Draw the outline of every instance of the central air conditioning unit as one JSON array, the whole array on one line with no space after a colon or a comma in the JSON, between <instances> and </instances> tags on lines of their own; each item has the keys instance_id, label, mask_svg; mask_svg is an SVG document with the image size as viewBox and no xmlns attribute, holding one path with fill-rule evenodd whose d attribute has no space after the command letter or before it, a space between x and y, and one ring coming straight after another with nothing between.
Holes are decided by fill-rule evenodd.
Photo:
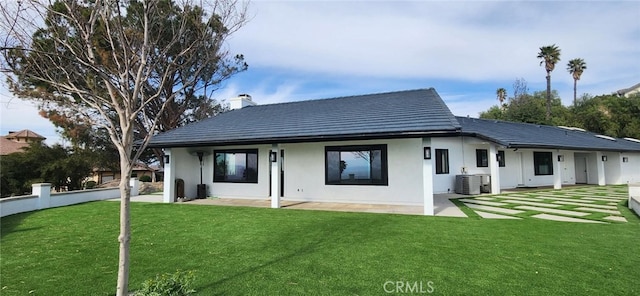
<instances>
[{"instance_id":1,"label":"central air conditioning unit","mask_svg":"<svg viewBox=\"0 0 640 296\"><path fill-rule=\"evenodd\" d=\"M477 175L456 175L456 181L455 192L458 194L472 195L476 195L480 194L481 181L481 177Z\"/></svg>"}]
</instances>

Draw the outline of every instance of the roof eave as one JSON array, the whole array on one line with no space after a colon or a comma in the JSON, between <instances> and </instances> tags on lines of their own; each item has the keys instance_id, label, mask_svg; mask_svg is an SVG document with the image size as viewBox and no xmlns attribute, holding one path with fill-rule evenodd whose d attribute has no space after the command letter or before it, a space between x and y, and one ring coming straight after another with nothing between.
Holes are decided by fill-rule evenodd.
<instances>
[{"instance_id":1,"label":"roof eave","mask_svg":"<svg viewBox=\"0 0 640 296\"><path fill-rule=\"evenodd\" d=\"M148 148L176 148L191 147L214 146L252 145L267 144L307 143L312 142L342 141L357 140L374 140L387 139L410 138L429 136L448 136L459 135L459 129L454 129L450 130L426 131L372 133L360 134L338 135L306 136L271 138L265 138L243 139L219 141L201 141L174 143L149 143Z\"/></svg>"}]
</instances>

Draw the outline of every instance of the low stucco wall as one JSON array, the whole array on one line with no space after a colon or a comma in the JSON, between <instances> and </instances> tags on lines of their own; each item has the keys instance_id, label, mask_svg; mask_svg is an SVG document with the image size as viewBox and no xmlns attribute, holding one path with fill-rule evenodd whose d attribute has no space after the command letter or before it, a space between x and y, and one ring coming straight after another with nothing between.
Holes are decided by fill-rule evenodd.
<instances>
[{"instance_id":1,"label":"low stucco wall","mask_svg":"<svg viewBox=\"0 0 640 296\"><path fill-rule=\"evenodd\" d=\"M0 217L4 217L9 215L49 208L65 206L82 203L116 198L120 197L119 188L94 189L55 193L50 193L50 184L34 184L34 191L32 195L19 196L0 199ZM137 196L139 189L139 181L135 178L130 181L131 187L131 196Z\"/></svg>"},{"instance_id":2,"label":"low stucco wall","mask_svg":"<svg viewBox=\"0 0 640 296\"><path fill-rule=\"evenodd\" d=\"M629 197L628 205L631 210L635 211L636 214L640 216L640 183L635 183L637 184L630 184L628 185Z\"/></svg>"},{"instance_id":3,"label":"low stucco wall","mask_svg":"<svg viewBox=\"0 0 640 296\"><path fill-rule=\"evenodd\" d=\"M19 213L36 210L39 206L39 196L35 195L28 195L22 196L11 197L0 199L0 217L3 217L14 214Z\"/></svg>"}]
</instances>

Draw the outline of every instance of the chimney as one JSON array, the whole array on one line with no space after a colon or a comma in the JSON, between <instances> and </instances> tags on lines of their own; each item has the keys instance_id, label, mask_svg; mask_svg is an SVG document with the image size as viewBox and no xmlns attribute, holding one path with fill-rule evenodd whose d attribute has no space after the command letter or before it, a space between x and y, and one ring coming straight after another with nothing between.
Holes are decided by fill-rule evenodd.
<instances>
[{"instance_id":1,"label":"chimney","mask_svg":"<svg viewBox=\"0 0 640 296\"><path fill-rule=\"evenodd\" d=\"M237 109L241 109L247 106L253 106L257 105L254 101L253 103L251 96L247 94L241 94L236 97L230 99L230 109L233 110Z\"/></svg>"}]
</instances>

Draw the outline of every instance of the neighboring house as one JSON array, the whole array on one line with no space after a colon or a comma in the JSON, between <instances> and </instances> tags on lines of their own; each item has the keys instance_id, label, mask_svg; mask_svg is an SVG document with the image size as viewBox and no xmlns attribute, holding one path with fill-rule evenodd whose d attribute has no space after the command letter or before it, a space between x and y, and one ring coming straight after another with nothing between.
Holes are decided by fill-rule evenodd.
<instances>
[{"instance_id":1,"label":"neighboring house","mask_svg":"<svg viewBox=\"0 0 640 296\"><path fill-rule=\"evenodd\" d=\"M486 189L493 193L499 193L501 189L522 186L552 186L556 188L577 183L600 184L621 184L640 181L640 141L633 139L614 139L576 129L456 117L450 111L434 89L425 89L256 106L248 95L231 100L232 111L156 135L150 142L149 147L164 148L164 202L174 202L178 180L182 178L186 197L195 197L200 179L209 188L209 196L229 198L271 199L272 207L280 207L281 199L295 201L340 202L415 205L423 205L425 215L434 215L433 194L456 192L457 175L484 174L490 176Z\"/></svg>"},{"instance_id":2,"label":"neighboring house","mask_svg":"<svg viewBox=\"0 0 640 296\"><path fill-rule=\"evenodd\" d=\"M94 168L92 174L89 178L89 180L94 181L98 184L103 184L115 180L120 179L121 174L119 170L113 171L109 169L99 168ZM160 169L149 166L143 163L139 163L134 165L132 174L136 176L138 179L143 176L150 176L153 183L158 179L158 173Z\"/></svg>"},{"instance_id":3,"label":"neighboring house","mask_svg":"<svg viewBox=\"0 0 640 296\"><path fill-rule=\"evenodd\" d=\"M0 137L0 155L6 155L17 152L22 152L24 148L28 147L32 143L37 142L41 142L46 139L46 138L32 131L27 129L16 132L9 132L8 135Z\"/></svg>"},{"instance_id":4,"label":"neighboring house","mask_svg":"<svg viewBox=\"0 0 640 296\"><path fill-rule=\"evenodd\" d=\"M638 83L628 88L622 89L615 92L618 96L630 97L631 96L640 93L640 83Z\"/></svg>"}]
</instances>

